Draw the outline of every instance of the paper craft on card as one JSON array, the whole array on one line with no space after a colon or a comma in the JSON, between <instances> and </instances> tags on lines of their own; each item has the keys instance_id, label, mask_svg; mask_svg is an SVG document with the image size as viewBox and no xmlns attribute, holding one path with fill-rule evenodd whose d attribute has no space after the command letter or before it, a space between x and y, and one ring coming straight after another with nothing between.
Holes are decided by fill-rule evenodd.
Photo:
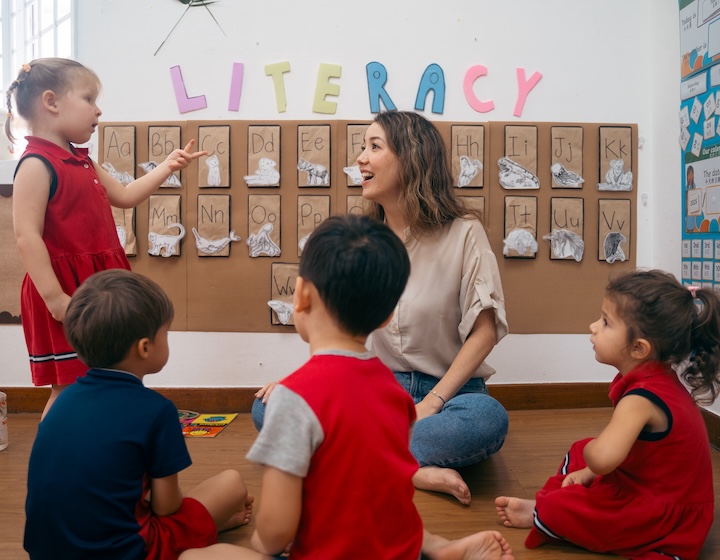
<instances>
[{"instance_id":1,"label":"paper craft on card","mask_svg":"<svg viewBox=\"0 0 720 560\"><path fill-rule=\"evenodd\" d=\"M690 123L689 111L688 106L684 106L680 112L679 113L680 123L681 127L685 128L689 127Z\"/></svg>"},{"instance_id":2,"label":"paper craft on card","mask_svg":"<svg viewBox=\"0 0 720 560\"><path fill-rule=\"evenodd\" d=\"M460 188L467 187L483 187L484 183L483 170L483 163L485 144L485 128L481 125L452 125L451 134L452 171L456 186Z\"/></svg>"},{"instance_id":3,"label":"paper craft on card","mask_svg":"<svg viewBox=\"0 0 720 560\"><path fill-rule=\"evenodd\" d=\"M248 186L265 186L280 187L280 155L281 127L277 125L268 125L266 126L248 126L248 139L247 167L249 174L244 176L245 181Z\"/></svg>"},{"instance_id":4,"label":"paper craft on card","mask_svg":"<svg viewBox=\"0 0 720 560\"><path fill-rule=\"evenodd\" d=\"M279 300L268 300L268 306L274 311L277 316L280 323L284 325L289 325L292 316L293 310L293 304Z\"/></svg>"},{"instance_id":5,"label":"paper craft on card","mask_svg":"<svg viewBox=\"0 0 720 560\"><path fill-rule=\"evenodd\" d=\"M703 280L708 280L712 281L713 275L712 265L713 265L712 261L703 261Z\"/></svg>"},{"instance_id":6,"label":"paper craft on card","mask_svg":"<svg viewBox=\"0 0 720 560\"><path fill-rule=\"evenodd\" d=\"M682 265L681 274L683 280L690 280L691 278L691 269L690 262L688 261L683 261Z\"/></svg>"},{"instance_id":7,"label":"paper craft on card","mask_svg":"<svg viewBox=\"0 0 720 560\"><path fill-rule=\"evenodd\" d=\"M551 233L543 236L543 239L550 241L551 245L551 259L567 259L571 258L578 262L582 260L584 249L584 241L577 233L564 229L553 229Z\"/></svg>"},{"instance_id":8,"label":"paper craft on card","mask_svg":"<svg viewBox=\"0 0 720 560\"><path fill-rule=\"evenodd\" d=\"M707 140L712 139L715 135L715 117L713 116L709 118L704 122L703 135L704 139Z\"/></svg>"},{"instance_id":9,"label":"paper craft on card","mask_svg":"<svg viewBox=\"0 0 720 560\"><path fill-rule=\"evenodd\" d=\"M505 196L505 237L503 241L503 255L508 258L535 258L538 249L537 238L537 197Z\"/></svg>"},{"instance_id":10,"label":"paper craft on card","mask_svg":"<svg viewBox=\"0 0 720 560\"><path fill-rule=\"evenodd\" d=\"M115 169L112 163L108 162L104 162L101 166L116 180L126 186L130 183L134 181L135 179L131 174L126 171L121 172Z\"/></svg>"},{"instance_id":11,"label":"paper craft on card","mask_svg":"<svg viewBox=\"0 0 720 560\"><path fill-rule=\"evenodd\" d=\"M691 153L697 157L699 157L702 146L703 136L698 133L694 133L693 137L691 149Z\"/></svg>"},{"instance_id":12,"label":"paper craft on card","mask_svg":"<svg viewBox=\"0 0 720 560\"><path fill-rule=\"evenodd\" d=\"M297 131L297 154L298 158L297 168L298 172L297 183L298 187L305 187L312 186L317 187L330 186L331 166L330 139L330 125L299 125Z\"/></svg>"},{"instance_id":13,"label":"paper craft on card","mask_svg":"<svg viewBox=\"0 0 720 560\"><path fill-rule=\"evenodd\" d=\"M348 124L345 136L346 143L345 164L343 169L347 176L347 186L361 186L362 180L357 163L357 159L362 152L363 141L365 132L368 126L367 124Z\"/></svg>"},{"instance_id":14,"label":"paper craft on card","mask_svg":"<svg viewBox=\"0 0 720 560\"><path fill-rule=\"evenodd\" d=\"M632 189L632 172L624 170L624 161L621 159L614 159L609 162L609 166L604 178L604 182L597 184L598 190L609 191L628 191Z\"/></svg>"},{"instance_id":15,"label":"paper craft on card","mask_svg":"<svg viewBox=\"0 0 720 560\"><path fill-rule=\"evenodd\" d=\"M693 101L692 109L690 115L693 122L697 124L702 111L702 105L697 97Z\"/></svg>"},{"instance_id":16,"label":"paper craft on card","mask_svg":"<svg viewBox=\"0 0 720 560\"><path fill-rule=\"evenodd\" d=\"M713 259L714 251L713 239L703 239L703 258L711 260Z\"/></svg>"},{"instance_id":17,"label":"paper craft on card","mask_svg":"<svg viewBox=\"0 0 720 560\"><path fill-rule=\"evenodd\" d=\"M179 178L174 172L165 180L161 186L165 187L180 188L182 186ZM157 167L158 163L154 161L140 162L138 165L146 174L153 170Z\"/></svg>"},{"instance_id":18,"label":"paper craft on card","mask_svg":"<svg viewBox=\"0 0 720 560\"><path fill-rule=\"evenodd\" d=\"M175 228L179 231L176 235L168 234L163 234L151 231L148 234L149 248L148 253L153 256L172 257L170 256L179 255L180 240L185 237L185 230L182 224L174 222L166 225L169 228Z\"/></svg>"},{"instance_id":19,"label":"paper craft on card","mask_svg":"<svg viewBox=\"0 0 720 560\"><path fill-rule=\"evenodd\" d=\"M550 165L550 169L553 181L552 188L567 188L580 189L584 183L583 172L583 159L584 133L582 127L576 127L552 126L550 139L552 148Z\"/></svg>"},{"instance_id":20,"label":"paper craft on card","mask_svg":"<svg viewBox=\"0 0 720 560\"><path fill-rule=\"evenodd\" d=\"M551 259L573 259L578 262L582 261L584 250L583 230L584 226L584 202L582 198L552 198L551 199L551 233L542 237L551 243Z\"/></svg>"},{"instance_id":21,"label":"paper craft on card","mask_svg":"<svg viewBox=\"0 0 720 560\"><path fill-rule=\"evenodd\" d=\"M298 250L298 256L300 256L307 240L316 227L328 217L330 216L330 205L331 197L327 195L298 195L297 204L297 228Z\"/></svg>"},{"instance_id":22,"label":"paper craft on card","mask_svg":"<svg viewBox=\"0 0 720 560\"><path fill-rule=\"evenodd\" d=\"M294 263L272 263L270 283L271 300L267 302L271 310L271 325L294 325L293 310L293 293L299 271L299 265Z\"/></svg>"},{"instance_id":23,"label":"paper craft on card","mask_svg":"<svg viewBox=\"0 0 720 560\"><path fill-rule=\"evenodd\" d=\"M702 278L702 271L701 262L697 261L693 261L691 266L692 270L691 274L692 278L692 280L701 280Z\"/></svg>"},{"instance_id":24,"label":"paper craft on card","mask_svg":"<svg viewBox=\"0 0 720 560\"><path fill-rule=\"evenodd\" d=\"M701 206L702 198L702 193L700 189L693 189L687 192L687 196L686 211L688 216L695 216L700 215L702 210Z\"/></svg>"},{"instance_id":25,"label":"paper craft on card","mask_svg":"<svg viewBox=\"0 0 720 560\"><path fill-rule=\"evenodd\" d=\"M534 257L538 249L537 241L531 232L522 228L515 228L509 232L507 236L503 241L503 253L506 257L511 256L530 257Z\"/></svg>"},{"instance_id":26,"label":"paper craft on card","mask_svg":"<svg viewBox=\"0 0 720 560\"><path fill-rule=\"evenodd\" d=\"M457 186L461 188L470 185L471 181L483 170L483 166L479 159L471 159L464 155L459 157L460 165L460 173L457 182Z\"/></svg>"},{"instance_id":27,"label":"paper craft on card","mask_svg":"<svg viewBox=\"0 0 720 560\"><path fill-rule=\"evenodd\" d=\"M622 262L626 260L626 257L622 247L622 244L627 241L626 237L620 232L609 232L604 239L603 244L604 256L604 260L610 264L617 261Z\"/></svg>"},{"instance_id":28,"label":"paper craft on card","mask_svg":"<svg viewBox=\"0 0 720 560\"><path fill-rule=\"evenodd\" d=\"M280 234L281 214L280 195L248 195L248 224L249 230L246 242L249 248L249 255L253 257L266 256L273 257L280 256L281 252L280 245Z\"/></svg>"},{"instance_id":29,"label":"paper craft on card","mask_svg":"<svg viewBox=\"0 0 720 560\"><path fill-rule=\"evenodd\" d=\"M691 242L691 258L698 259L702 257L702 247L701 240L693 239Z\"/></svg>"},{"instance_id":30,"label":"paper craft on card","mask_svg":"<svg viewBox=\"0 0 720 560\"><path fill-rule=\"evenodd\" d=\"M126 255L135 257L137 249L137 241L135 233L135 208L121 209L112 206L113 218L116 226L116 230L120 244L125 250Z\"/></svg>"},{"instance_id":31,"label":"paper craft on card","mask_svg":"<svg viewBox=\"0 0 720 560\"><path fill-rule=\"evenodd\" d=\"M567 169L560 163L553 163L550 168L554 184L561 187L578 188L584 181L584 179L576 173Z\"/></svg>"},{"instance_id":32,"label":"paper craft on card","mask_svg":"<svg viewBox=\"0 0 720 560\"><path fill-rule=\"evenodd\" d=\"M181 126L167 125L169 126L149 126L147 135L148 145L148 158L155 166L157 162L163 162L175 149L182 148L181 143ZM178 170L171 174L160 187L181 188L181 172ZM152 169L142 168L147 173Z\"/></svg>"},{"instance_id":33,"label":"paper craft on card","mask_svg":"<svg viewBox=\"0 0 720 560\"><path fill-rule=\"evenodd\" d=\"M503 157L498 160L499 173L498 178L500 185L505 189L539 189L540 185L537 177L528 170L507 157Z\"/></svg>"},{"instance_id":34,"label":"paper craft on card","mask_svg":"<svg viewBox=\"0 0 720 560\"><path fill-rule=\"evenodd\" d=\"M207 239L203 237L198 233L197 229L193 227L192 229L195 239L196 247L201 254L208 255L215 255L219 254L227 248L232 241L241 241L240 237L236 235L234 231L229 232L228 236L218 239Z\"/></svg>"},{"instance_id":35,"label":"paper craft on card","mask_svg":"<svg viewBox=\"0 0 720 560\"><path fill-rule=\"evenodd\" d=\"M690 258L690 244L689 240L685 239L683 239L681 245L681 257L684 258Z\"/></svg>"},{"instance_id":36,"label":"paper craft on card","mask_svg":"<svg viewBox=\"0 0 720 560\"><path fill-rule=\"evenodd\" d=\"M347 166L342 169L346 174L353 185L362 185L362 175L358 165L351 166Z\"/></svg>"},{"instance_id":37,"label":"paper craft on card","mask_svg":"<svg viewBox=\"0 0 720 560\"><path fill-rule=\"evenodd\" d=\"M297 170L306 173L306 183L300 186L330 186L330 173L327 167L321 164L308 161L304 159L298 159Z\"/></svg>"},{"instance_id":38,"label":"paper craft on card","mask_svg":"<svg viewBox=\"0 0 720 560\"><path fill-rule=\"evenodd\" d=\"M149 197L148 208L148 253L153 256L169 257L180 254L181 248L180 240L185 236L185 229L180 222L181 210L181 195L153 195Z\"/></svg>"},{"instance_id":39,"label":"paper craft on card","mask_svg":"<svg viewBox=\"0 0 720 560\"><path fill-rule=\"evenodd\" d=\"M197 204L197 212L198 220L197 227L191 228L199 256L229 256L231 242L240 241L240 237L235 231L230 229L230 223L231 199L230 195L198 195Z\"/></svg>"},{"instance_id":40,"label":"paper craft on card","mask_svg":"<svg viewBox=\"0 0 720 560\"><path fill-rule=\"evenodd\" d=\"M537 161L538 155L538 130L537 126L526 126L505 126L505 142L504 159L508 160L533 177L537 177L538 169Z\"/></svg>"},{"instance_id":41,"label":"paper craft on card","mask_svg":"<svg viewBox=\"0 0 720 560\"><path fill-rule=\"evenodd\" d=\"M364 198L360 195L347 195L346 200L346 213L349 214L362 215L364 211Z\"/></svg>"},{"instance_id":42,"label":"paper craft on card","mask_svg":"<svg viewBox=\"0 0 720 560\"><path fill-rule=\"evenodd\" d=\"M713 215L720 214L720 186L715 186L713 187L708 187L706 191L705 200L705 204L707 213ZM704 240L705 242L710 240ZM711 257L705 257L708 258L713 258Z\"/></svg>"},{"instance_id":43,"label":"paper craft on card","mask_svg":"<svg viewBox=\"0 0 720 560\"><path fill-rule=\"evenodd\" d=\"M631 201L627 199L599 199L598 204L598 259L611 264L615 262L623 262L629 258L631 245Z\"/></svg>"},{"instance_id":44,"label":"paper craft on card","mask_svg":"<svg viewBox=\"0 0 720 560\"><path fill-rule=\"evenodd\" d=\"M269 222L262 225L256 233L250 233L245 243L250 247L250 257L258 257L264 255L272 257L279 256L281 253L280 247L271 239L274 229L273 224Z\"/></svg>"},{"instance_id":45,"label":"paper craft on card","mask_svg":"<svg viewBox=\"0 0 720 560\"><path fill-rule=\"evenodd\" d=\"M230 125L221 126L200 126L197 133L199 146L209 153L198 158L197 173L197 184L198 188L219 187L230 188L230 158L231 146Z\"/></svg>"},{"instance_id":46,"label":"paper craft on card","mask_svg":"<svg viewBox=\"0 0 720 560\"><path fill-rule=\"evenodd\" d=\"M686 150L691 137L690 133L689 132L686 128L682 128L681 131L679 138L679 143L684 152Z\"/></svg>"},{"instance_id":47,"label":"paper craft on card","mask_svg":"<svg viewBox=\"0 0 720 560\"><path fill-rule=\"evenodd\" d=\"M717 107L715 97L711 92L708 96L703 106L704 110L704 115L706 119L710 117L715 112Z\"/></svg>"}]
</instances>

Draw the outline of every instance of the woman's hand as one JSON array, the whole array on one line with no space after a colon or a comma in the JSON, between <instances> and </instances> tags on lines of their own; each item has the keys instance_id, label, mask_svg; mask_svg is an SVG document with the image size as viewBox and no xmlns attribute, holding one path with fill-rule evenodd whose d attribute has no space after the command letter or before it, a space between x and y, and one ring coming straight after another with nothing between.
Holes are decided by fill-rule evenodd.
<instances>
[{"instance_id":1,"label":"woman's hand","mask_svg":"<svg viewBox=\"0 0 720 560\"><path fill-rule=\"evenodd\" d=\"M261 399L263 404L267 404L267 401L271 393L275 387L279 383L275 382L271 382L266 384L253 395L258 399Z\"/></svg>"},{"instance_id":2,"label":"woman's hand","mask_svg":"<svg viewBox=\"0 0 720 560\"><path fill-rule=\"evenodd\" d=\"M443 408L443 402L438 397L431 393L429 393L423 400L416 404L416 422L438 413Z\"/></svg>"}]
</instances>

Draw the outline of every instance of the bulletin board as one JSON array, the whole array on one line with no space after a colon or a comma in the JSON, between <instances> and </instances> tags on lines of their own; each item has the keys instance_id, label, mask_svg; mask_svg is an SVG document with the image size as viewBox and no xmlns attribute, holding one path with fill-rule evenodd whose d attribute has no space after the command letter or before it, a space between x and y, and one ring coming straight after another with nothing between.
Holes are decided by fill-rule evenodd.
<instances>
[{"instance_id":1,"label":"bulletin board","mask_svg":"<svg viewBox=\"0 0 720 560\"><path fill-rule=\"evenodd\" d=\"M706 69L720 61L720 3L716 0L679 0L681 76L684 79L698 72Z\"/></svg>"},{"instance_id":2,"label":"bulletin board","mask_svg":"<svg viewBox=\"0 0 720 560\"><path fill-rule=\"evenodd\" d=\"M113 209L118 232L133 269L154 279L166 289L176 306L175 330L222 332L294 332L291 303L300 255L307 236L329 215L363 212L360 178L356 162L369 121L203 121L104 123L99 128L98 162L123 183L141 176L191 138L197 139L196 149L210 152L170 178L148 201L131 210ZM450 150L456 192L483 215L490 242L499 264L511 333L587 333L589 323L595 320L609 275L635 267L637 167L637 126L633 124L486 122L440 122L435 122Z\"/></svg>"},{"instance_id":3,"label":"bulletin board","mask_svg":"<svg viewBox=\"0 0 720 560\"><path fill-rule=\"evenodd\" d=\"M682 198L682 261L681 272L682 282L720 290L720 63L720 13L720 3L680 0L681 70L682 80L680 84L681 101L679 115L679 140L682 156L680 179Z\"/></svg>"},{"instance_id":4,"label":"bulletin board","mask_svg":"<svg viewBox=\"0 0 720 560\"><path fill-rule=\"evenodd\" d=\"M589 333L588 325L597 319L608 277L636 268L637 125L627 124L538 123L494 122L489 124L491 137L488 172L490 198L486 223L491 244L498 259L505 296L508 321L511 333ZM499 186L499 161L513 152L525 154L525 140L529 159L535 159L539 189L510 191ZM511 212L517 214L526 213L530 222L536 218L537 254L532 258L508 258L504 253ZM584 251L579 262L568 246L553 252L554 240L544 238L559 230L574 231L584 240ZM551 170L554 165L561 165L585 180L576 186L570 181L560 187ZM613 174L609 164L623 159L625 179L632 182L620 187L608 183L607 176ZM605 246L610 238L621 236L622 242L605 256ZM518 133L523 140L523 145L513 144L512 138ZM532 138L537 138L537 151L532 150ZM506 200L515 195L521 200ZM522 156L512 156L516 160L522 161Z\"/></svg>"}]
</instances>

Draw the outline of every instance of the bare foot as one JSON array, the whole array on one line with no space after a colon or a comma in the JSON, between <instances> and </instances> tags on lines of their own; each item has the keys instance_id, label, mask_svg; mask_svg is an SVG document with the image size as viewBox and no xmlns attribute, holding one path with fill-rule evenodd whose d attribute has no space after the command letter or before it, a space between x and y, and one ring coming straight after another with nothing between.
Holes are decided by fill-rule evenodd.
<instances>
[{"instance_id":1,"label":"bare foot","mask_svg":"<svg viewBox=\"0 0 720 560\"><path fill-rule=\"evenodd\" d=\"M463 538L448 542L437 547L422 551L433 560L514 560L511 548L503 536L498 531L484 531ZM426 539L427 544L431 544L431 539Z\"/></svg>"},{"instance_id":2,"label":"bare foot","mask_svg":"<svg viewBox=\"0 0 720 560\"><path fill-rule=\"evenodd\" d=\"M252 516L254 497L252 496L248 496L245 502L243 510L240 511L232 515L218 530L220 532L229 530L248 524Z\"/></svg>"},{"instance_id":3,"label":"bare foot","mask_svg":"<svg viewBox=\"0 0 720 560\"><path fill-rule=\"evenodd\" d=\"M434 466L426 466L420 467L413 477L413 482L416 488L426 490L450 494L457 498L459 502L465 505L469 505L471 501L471 496L469 488L459 473L453 469Z\"/></svg>"},{"instance_id":4,"label":"bare foot","mask_svg":"<svg viewBox=\"0 0 720 560\"><path fill-rule=\"evenodd\" d=\"M498 514L506 527L523 528L531 528L533 524L533 513L535 506L535 500L530 500L512 497L501 496L495 499L496 509Z\"/></svg>"}]
</instances>

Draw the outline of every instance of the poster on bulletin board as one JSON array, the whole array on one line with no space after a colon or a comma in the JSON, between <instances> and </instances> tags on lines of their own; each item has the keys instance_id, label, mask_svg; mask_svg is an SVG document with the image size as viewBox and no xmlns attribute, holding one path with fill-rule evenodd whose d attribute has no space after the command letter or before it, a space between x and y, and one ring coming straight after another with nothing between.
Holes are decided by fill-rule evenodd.
<instances>
[{"instance_id":1,"label":"poster on bulletin board","mask_svg":"<svg viewBox=\"0 0 720 560\"><path fill-rule=\"evenodd\" d=\"M684 79L717 63L720 59L720 0L679 0L681 63L681 77Z\"/></svg>"},{"instance_id":2,"label":"poster on bulletin board","mask_svg":"<svg viewBox=\"0 0 720 560\"><path fill-rule=\"evenodd\" d=\"M681 184L682 188L682 279L685 284L695 284L720 290L720 63L720 0L680 0L681 72L681 101L679 115L679 141L682 152Z\"/></svg>"}]
</instances>

